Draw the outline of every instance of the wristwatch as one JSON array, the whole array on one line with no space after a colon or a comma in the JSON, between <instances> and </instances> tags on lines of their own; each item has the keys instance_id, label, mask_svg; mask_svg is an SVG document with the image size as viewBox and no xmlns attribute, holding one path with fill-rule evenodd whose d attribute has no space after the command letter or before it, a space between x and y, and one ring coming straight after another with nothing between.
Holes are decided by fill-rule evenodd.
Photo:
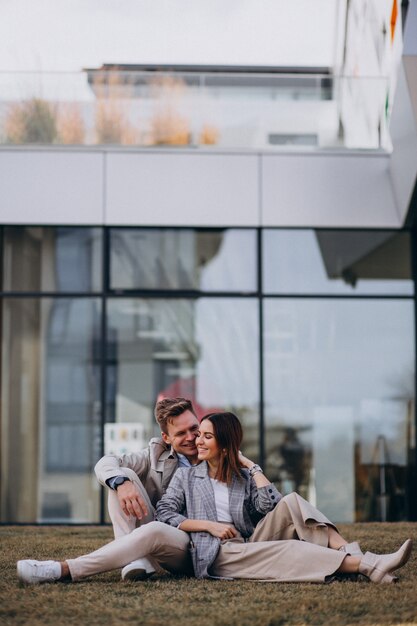
<instances>
[{"instance_id":1,"label":"wristwatch","mask_svg":"<svg viewBox=\"0 0 417 626\"><path fill-rule=\"evenodd\" d=\"M118 487L123 484L125 484L123 483L130 480L129 478L122 476L117 476L113 481L113 483L112 488L117 491Z\"/></svg>"},{"instance_id":2,"label":"wristwatch","mask_svg":"<svg viewBox=\"0 0 417 626\"><path fill-rule=\"evenodd\" d=\"M250 476L252 477L257 473L263 473L263 471L261 467L257 464L254 464L249 470Z\"/></svg>"}]
</instances>

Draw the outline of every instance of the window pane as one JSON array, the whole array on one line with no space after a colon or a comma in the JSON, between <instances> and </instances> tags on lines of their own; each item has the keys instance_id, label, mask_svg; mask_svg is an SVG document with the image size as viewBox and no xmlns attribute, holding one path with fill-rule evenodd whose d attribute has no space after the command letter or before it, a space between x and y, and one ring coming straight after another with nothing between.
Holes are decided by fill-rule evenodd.
<instances>
[{"instance_id":1,"label":"window pane","mask_svg":"<svg viewBox=\"0 0 417 626\"><path fill-rule=\"evenodd\" d=\"M100 370L99 355L100 301L92 299L25 299L3 299L2 304L2 362L6 365L2 368L1 385L3 436L1 442L2 469L1 476L1 521L12 522L57 521L98 522L99 491L92 477L92 467L100 455Z\"/></svg>"},{"instance_id":2,"label":"window pane","mask_svg":"<svg viewBox=\"0 0 417 626\"><path fill-rule=\"evenodd\" d=\"M259 385L258 372L258 311L256 299L201 298L197 300L127 299L110 300L108 304L108 323L110 343L108 347L109 361L107 371L107 419L120 425L118 433L108 429L107 449L117 451L121 447L145 445L150 436L159 434L153 415L155 400L160 396L183 396L191 398L200 416L213 410L234 410L245 424L245 452L258 459L258 389ZM139 425L134 434L130 434L128 424ZM118 436L119 448L115 447Z\"/></svg>"},{"instance_id":3,"label":"window pane","mask_svg":"<svg viewBox=\"0 0 417 626\"><path fill-rule=\"evenodd\" d=\"M415 455L414 426L414 335L413 302L409 300L304 300L274 299L265 301L265 395L267 474L286 492L296 490L323 510L330 519L340 521L399 520L407 518L407 462Z\"/></svg>"},{"instance_id":4,"label":"window pane","mask_svg":"<svg viewBox=\"0 0 417 626\"><path fill-rule=\"evenodd\" d=\"M264 254L264 289L266 293L337 294L356 295L389 294L400 295L413 294L413 282L411 276L411 264L410 237L408 232L389 231L301 230L265 230L263 234Z\"/></svg>"},{"instance_id":5,"label":"window pane","mask_svg":"<svg viewBox=\"0 0 417 626\"><path fill-rule=\"evenodd\" d=\"M111 289L144 289L220 291L231 291L252 292L256 290L257 265L256 256L256 230L246 230L136 229L112 229L111 234Z\"/></svg>"},{"instance_id":6,"label":"window pane","mask_svg":"<svg viewBox=\"0 0 417 626\"><path fill-rule=\"evenodd\" d=\"M3 291L62 292L85 292L101 290L102 270L102 229L62 227L3 227L3 262L2 285Z\"/></svg>"}]
</instances>

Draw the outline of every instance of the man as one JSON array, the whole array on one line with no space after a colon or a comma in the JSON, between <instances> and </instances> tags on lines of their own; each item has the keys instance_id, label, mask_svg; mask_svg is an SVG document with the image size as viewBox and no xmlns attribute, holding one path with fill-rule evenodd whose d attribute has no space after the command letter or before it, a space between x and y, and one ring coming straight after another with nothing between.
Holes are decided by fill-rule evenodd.
<instances>
[{"instance_id":1,"label":"man","mask_svg":"<svg viewBox=\"0 0 417 626\"><path fill-rule=\"evenodd\" d=\"M197 463L197 450L195 441L198 433L199 423L190 400L183 398L167 398L157 402L155 409L155 418L161 429L161 437L151 439L147 448L136 453L120 456L106 455L99 460L95 467L95 471L98 481L108 489L108 509L116 539L130 533L137 527L155 520L155 506L167 488L174 473L179 466L188 467ZM155 571L154 563L145 557L131 563L122 569L122 578L132 580L144 579Z\"/></svg>"}]
</instances>

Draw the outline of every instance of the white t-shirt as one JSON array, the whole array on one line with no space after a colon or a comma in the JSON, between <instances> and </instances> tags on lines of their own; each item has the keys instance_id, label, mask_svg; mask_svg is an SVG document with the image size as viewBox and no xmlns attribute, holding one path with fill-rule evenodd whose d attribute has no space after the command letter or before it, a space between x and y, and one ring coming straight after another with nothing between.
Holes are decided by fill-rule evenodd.
<instances>
[{"instance_id":1,"label":"white t-shirt","mask_svg":"<svg viewBox=\"0 0 417 626\"><path fill-rule=\"evenodd\" d=\"M230 512L229 499L229 493L228 489L227 484L224 483L210 477L214 492L216 509L217 513L217 520L221 522L226 522L228 523L233 522Z\"/></svg>"}]
</instances>

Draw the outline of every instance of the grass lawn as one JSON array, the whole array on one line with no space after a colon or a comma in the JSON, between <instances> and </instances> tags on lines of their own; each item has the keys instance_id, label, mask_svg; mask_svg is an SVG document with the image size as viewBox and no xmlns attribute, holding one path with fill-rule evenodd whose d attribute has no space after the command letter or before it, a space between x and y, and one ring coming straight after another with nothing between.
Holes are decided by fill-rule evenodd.
<instances>
[{"instance_id":1,"label":"grass lawn","mask_svg":"<svg viewBox=\"0 0 417 626\"><path fill-rule=\"evenodd\" d=\"M17 579L15 562L21 558L54 559L58 560L77 556L95 549L112 538L111 529L106 527L0 527L0 625L93 625L132 624L152 626L227 626L273 626L313 624L374 626L380 624L417 624L417 523L412 523L340 525L340 530L348 540L360 540L362 548L378 552L394 551L408 537L414 538L416 548L408 564L399 572L400 580L398 584L387 585L353 582L337 582L329 584L292 584L239 581L217 581L180 578L164 575L143 583L123 583L119 571L110 572L73 584L47 584L35 586L24 586Z\"/></svg>"}]
</instances>

